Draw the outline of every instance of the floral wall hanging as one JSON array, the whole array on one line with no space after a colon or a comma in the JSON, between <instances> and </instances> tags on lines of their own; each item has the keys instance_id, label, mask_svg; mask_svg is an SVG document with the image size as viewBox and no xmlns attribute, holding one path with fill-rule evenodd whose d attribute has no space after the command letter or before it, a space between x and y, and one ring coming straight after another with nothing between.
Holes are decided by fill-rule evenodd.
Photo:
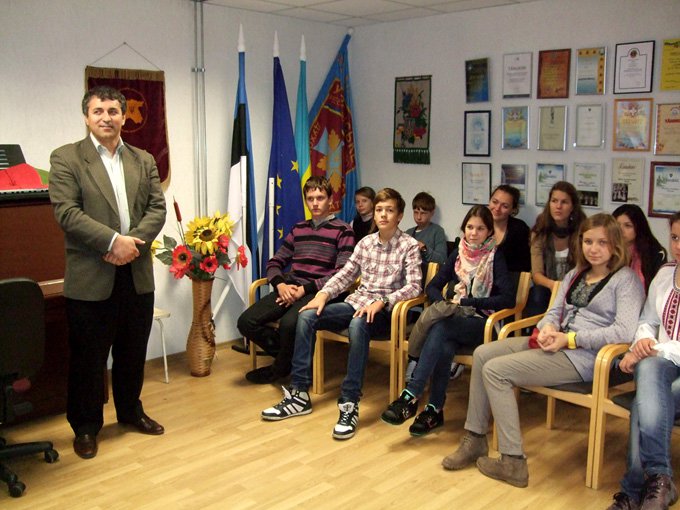
<instances>
[{"instance_id":1,"label":"floral wall hanging","mask_svg":"<svg viewBox=\"0 0 680 510\"><path fill-rule=\"evenodd\" d=\"M394 163L425 164L430 164L429 141L431 82L431 75L425 76L399 77L395 79L394 133L393 152L393 159Z\"/></svg>"}]
</instances>

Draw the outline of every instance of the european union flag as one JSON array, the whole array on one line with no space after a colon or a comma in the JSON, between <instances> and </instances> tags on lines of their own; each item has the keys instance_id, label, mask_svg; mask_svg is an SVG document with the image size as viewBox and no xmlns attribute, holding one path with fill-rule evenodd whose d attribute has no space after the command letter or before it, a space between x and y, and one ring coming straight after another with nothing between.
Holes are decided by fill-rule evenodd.
<instances>
[{"instance_id":1,"label":"european union flag","mask_svg":"<svg viewBox=\"0 0 680 510\"><path fill-rule=\"evenodd\" d=\"M269 186L267 192L267 206L265 210L265 224L263 240L262 260L263 274L270 256L281 246L283 240L294 224L304 219L300 175L296 153L294 134L284 78L277 51L275 51L274 64L274 97L272 131L272 142L270 156L268 178L274 178L274 231L270 233ZM273 236L273 251L270 250L270 236Z\"/></svg>"}]
</instances>

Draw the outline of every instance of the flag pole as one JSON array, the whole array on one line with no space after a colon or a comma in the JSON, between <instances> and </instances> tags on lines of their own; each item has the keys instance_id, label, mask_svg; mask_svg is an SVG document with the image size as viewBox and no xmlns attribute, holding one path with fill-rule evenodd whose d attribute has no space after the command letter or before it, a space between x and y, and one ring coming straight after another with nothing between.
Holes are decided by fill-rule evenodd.
<instances>
[{"instance_id":1,"label":"flag pole","mask_svg":"<svg viewBox=\"0 0 680 510\"><path fill-rule=\"evenodd\" d=\"M268 241L269 248L269 252L270 256L274 256L274 224L275 202L275 187L274 178L268 178L268 199L269 197L268 206L269 212L268 219L269 221L267 227L270 235Z\"/></svg>"}]
</instances>

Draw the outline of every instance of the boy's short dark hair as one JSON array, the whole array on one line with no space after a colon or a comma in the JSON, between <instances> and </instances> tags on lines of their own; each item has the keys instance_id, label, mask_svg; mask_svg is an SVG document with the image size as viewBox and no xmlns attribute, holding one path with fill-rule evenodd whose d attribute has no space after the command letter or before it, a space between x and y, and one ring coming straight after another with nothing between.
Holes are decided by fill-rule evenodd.
<instances>
[{"instance_id":1,"label":"boy's short dark hair","mask_svg":"<svg viewBox=\"0 0 680 510\"><path fill-rule=\"evenodd\" d=\"M376 195L374 202L374 211L376 205L380 202L384 202L388 200L395 200L397 206L397 210L399 214L403 214L405 207L405 202L400 193L392 188L382 188Z\"/></svg>"},{"instance_id":2,"label":"boy's short dark hair","mask_svg":"<svg viewBox=\"0 0 680 510\"><path fill-rule=\"evenodd\" d=\"M303 187L303 195L306 199L307 192L318 189L325 192L328 197L330 198L332 194L332 187L329 181L325 177L321 176L311 176L305 183Z\"/></svg>"},{"instance_id":3,"label":"boy's short dark hair","mask_svg":"<svg viewBox=\"0 0 680 510\"><path fill-rule=\"evenodd\" d=\"M412 205L412 209L421 209L425 211L434 211L436 207L436 202L433 196L426 192L420 192L413 198Z\"/></svg>"}]
</instances>

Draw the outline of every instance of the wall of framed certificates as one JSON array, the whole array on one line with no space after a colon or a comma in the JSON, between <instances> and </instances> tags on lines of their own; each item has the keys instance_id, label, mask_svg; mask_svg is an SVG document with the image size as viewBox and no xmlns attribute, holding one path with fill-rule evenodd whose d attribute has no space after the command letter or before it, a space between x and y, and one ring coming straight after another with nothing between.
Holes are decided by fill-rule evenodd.
<instances>
[{"instance_id":1,"label":"wall of framed certificates","mask_svg":"<svg viewBox=\"0 0 680 510\"><path fill-rule=\"evenodd\" d=\"M633 202L649 214L651 162L680 162L680 151L676 150L679 128L680 76L677 38L680 39L680 1L671 0L574 0L568 2L536 1L377 25L360 30L352 48L353 93L357 112L362 182L374 186L388 185L401 191L407 201L423 189L437 198L436 219L453 238L459 234L460 221L471 203L477 203L487 188L505 182L519 188L522 202L518 216L532 226L541 208L543 187L561 170L563 178L578 185L588 214L615 209L620 203ZM430 166L394 165L385 150L387 101L380 94L397 76L432 74ZM652 227L659 239L668 239L667 221L652 215ZM670 171L657 170L663 191L671 189ZM680 196L667 193L653 212L666 209L664 198ZM367 56L377 45L386 49L378 55ZM413 225L407 213L403 222L405 228Z\"/></svg>"}]
</instances>

